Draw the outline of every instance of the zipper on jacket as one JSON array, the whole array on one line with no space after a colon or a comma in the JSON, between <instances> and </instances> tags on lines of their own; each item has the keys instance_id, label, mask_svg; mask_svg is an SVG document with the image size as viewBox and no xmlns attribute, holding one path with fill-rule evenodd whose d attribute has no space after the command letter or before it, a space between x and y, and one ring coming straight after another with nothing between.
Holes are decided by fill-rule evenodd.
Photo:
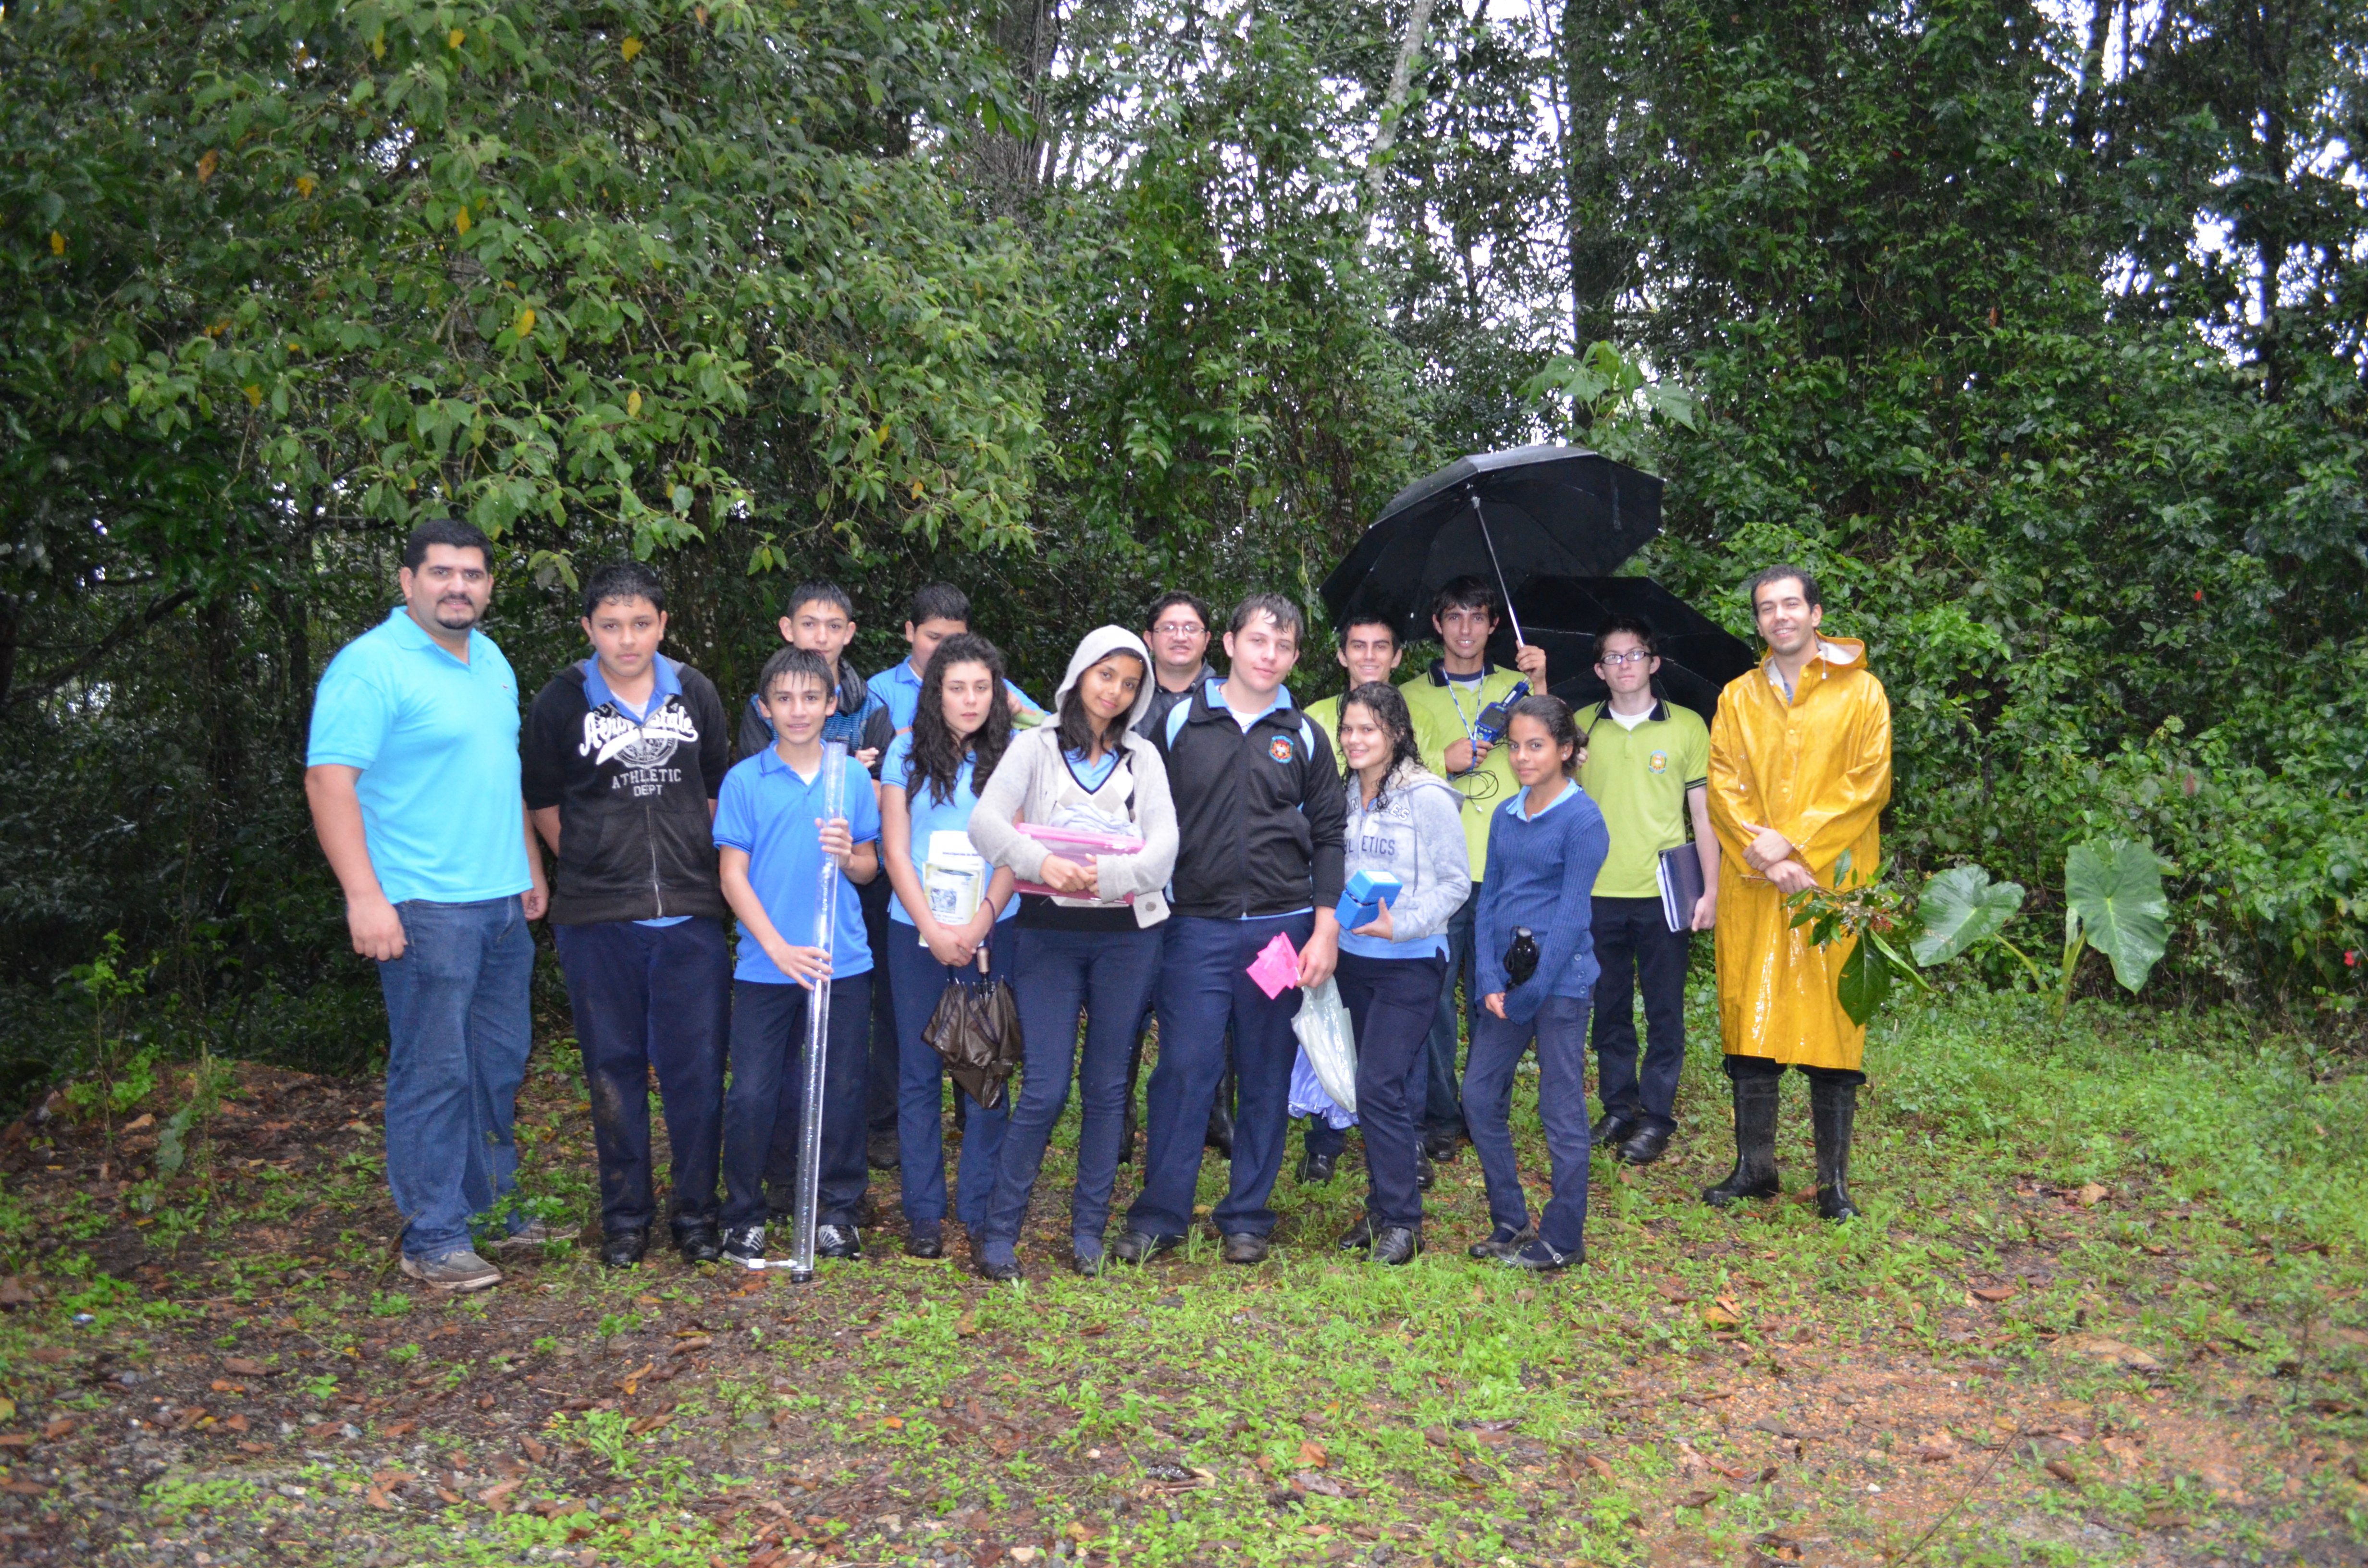
<instances>
[{"instance_id":1,"label":"zipper on jacket","mask_svg":"<svg viewBox=\"0 0 2368 1568\"><path fill-rule=\"evenodd\" d=\"M656 909L655 918L666 917L655 835L654 801L645 801L645 839L649 847L651 881Z\"/></svg>"}]
</instances>

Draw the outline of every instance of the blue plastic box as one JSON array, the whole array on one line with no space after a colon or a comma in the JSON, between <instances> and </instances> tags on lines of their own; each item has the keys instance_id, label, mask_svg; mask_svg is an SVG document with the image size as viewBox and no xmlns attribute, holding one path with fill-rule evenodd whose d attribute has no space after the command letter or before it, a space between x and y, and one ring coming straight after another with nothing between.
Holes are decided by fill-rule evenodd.
<instances>
[{"instance_id":1,"label":"blue plastic box","mask_svg":"<svg viewBox=\"0 0 2368 1568\"><path fill-rule=\"evenodd\" d=\"M1352 931L1377 919L1383 907L1394 904L1404 885L1395 877L1369 870L1360 870L1350 877L1336 909L1336 915L1343 930Z\"/></svg>"}]
</instances>

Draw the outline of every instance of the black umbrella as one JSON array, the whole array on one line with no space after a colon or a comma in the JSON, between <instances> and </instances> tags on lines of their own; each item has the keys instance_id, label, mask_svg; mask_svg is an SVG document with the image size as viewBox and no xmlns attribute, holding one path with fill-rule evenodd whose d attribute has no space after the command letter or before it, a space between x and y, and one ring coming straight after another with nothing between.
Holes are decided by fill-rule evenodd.
<instances>
[{"instance_id":1,"label":"black umbrella","mask_svg":"<svg viewBox=\"0 0 2368 1568\"><path fill-rule=\"evenodd\" d=\"M1525 640L1512 589L1536 577L1605 578L1659 530L1661 480L1584 449L1540 445L1465 457L1400 492L1320 589L1337 626L1352 614L1384 619L1408 642L1431 634L1428 609L1433 596L1449 580L1470 574L1494 582L1513 613L1511 631L1516 641Z\"/></svg>"},{"instance_id":2,"label":"black umbrella","mask_svg":"<svg viewBox=\"0 0 2368 1568\"><path fill-rule=\"evenodd\" d=\"M1577 707L1604 699L1608 691L1594 673L1596 633L1614 616L1634 617L1652 630L1662 662L1656 678L1664 698L1713 718L1720 690L1729 681L1753 669L1757 662L1750 645L1717 626L1668 590L1648 579L1627 577L1532 577L1515 594L1513 602L1531 643L1546 651L1552 693Z\"/></svg>"}]
</instances>

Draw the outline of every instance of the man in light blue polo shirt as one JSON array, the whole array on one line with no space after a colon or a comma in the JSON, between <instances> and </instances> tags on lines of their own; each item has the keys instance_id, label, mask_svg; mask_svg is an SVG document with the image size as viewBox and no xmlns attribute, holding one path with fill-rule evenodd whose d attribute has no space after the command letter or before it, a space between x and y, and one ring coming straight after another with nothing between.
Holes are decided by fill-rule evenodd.
<instances>
[{"instance_id":1,"label":"man in light blue polo shirt","mask_svg":"<svg viewBox=\"0 0 2368 1568\"><path fill-rule=\"evenodd\" d=\"M970 605L966 596L951 584L931 582L914 592L903 634L911 650L908 658L870 677L866 686L886 704L898 734L911 731L928 662L939 645L948 638L969 631ZM1013 682L1005 681L1017 728L1030 728L1045 721L1046 711Z\"/></svg>"},{"instance_id":2,"label":"man in light blue polo shirt","mask_svg":"<svg viewBox=\"0 0 2368 1568\"><path fill-rule=\"evenodd\" d=\"M404 1223L402 1268L408 1277L458 1290L486 1289L502 1276L474 1252L472 1228L515 1188L514 1104L529 1048L529 987L535 949L526 923L543 915L547 891L520 789L518 688L508 662L476 627L490 599L491 542L472 525L432 518L409 536L398 578L404 603L333 658L315 696L305 787L317 835L345 892L354 949L377 961L391 1023L384 1122L388 1182ZM516 1213L499 1226L497 1245L532 1244L545 1238L541 1224Z\"/></svg>"}]
</instances>

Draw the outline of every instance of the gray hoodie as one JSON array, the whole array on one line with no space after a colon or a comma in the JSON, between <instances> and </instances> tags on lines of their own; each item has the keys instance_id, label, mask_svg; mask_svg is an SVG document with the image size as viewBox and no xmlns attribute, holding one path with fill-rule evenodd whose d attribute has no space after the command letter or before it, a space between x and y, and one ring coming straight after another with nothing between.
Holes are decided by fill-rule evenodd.
<instances>
[{"instance_id":1,"label":"gray hoodie","mask_svg":"<svg viewBox=\"0 0 2368 1568\"><path fill-rule=\"evenodd\" d=\"M1340 950L1368 958L1406 959L1445 955L1444 930L1471 890L1466 840L1462 822L1463 798L1452 786L1414 761L1406 761L1391 773L1370 811L1362 802L1362 782L1352 773L1346 781L1345 871L1352 878L1360 869L1396 876L1404 887L1390 910L1395 939L1343 933Z\"/></svg>"},{"instance_id":2,"label":"gray hoodie","mask_svg":"<svg viewBox=\"0 0 2368 1568\"><path fill-rule=\"evenodd\" d=\"M1009 868L1020 881L1040 881L1046 847L1016 829L1015 823L1071 824L1133 832L1145 846L1136 854L1096 857L1099 888L1110 910L1127 907L1116 901L1133 893L1132 912L1139 928L1165 921L1169 912L1165 892L1179 848L1177 824L1163 762L1155 747L1130 729L1149 709L1154 686L1149 653L1136 634L1116 626L1103 626L1081 640L1050 708L1053 719L1015 735L980 797L968 826L973 846L992 865ZM1121 756L1106 778L1091 789L1079 780L1060 749L1058 715L1063 700L1086 670L1110 654L1123 651L1141 660L1145 676L1121 736ZM1058 906L1087 911L1098 907L1092 901L1060 899Z\"/></svg>"}]
</instances>

